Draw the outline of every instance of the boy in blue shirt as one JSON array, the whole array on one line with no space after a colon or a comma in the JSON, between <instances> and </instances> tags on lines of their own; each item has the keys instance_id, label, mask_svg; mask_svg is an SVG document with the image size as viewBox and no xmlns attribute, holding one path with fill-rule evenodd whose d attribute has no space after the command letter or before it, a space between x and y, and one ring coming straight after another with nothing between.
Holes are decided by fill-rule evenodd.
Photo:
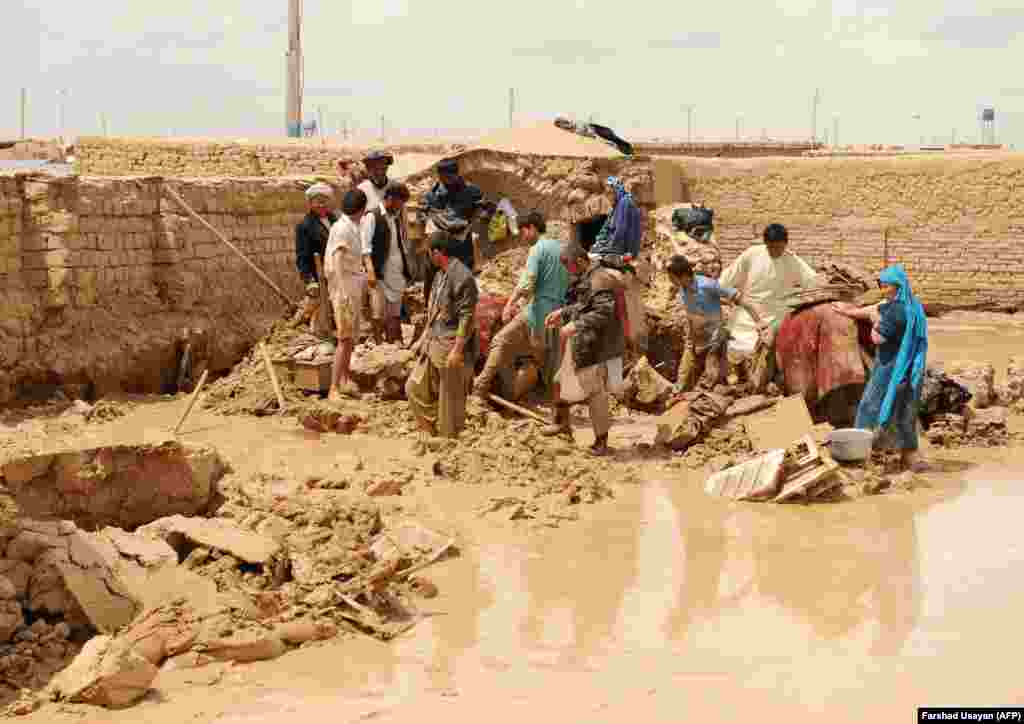
<instances>
[{"instance_id":1,"label":"boy in blue shirt","mask_svg":"<svg viewBox=\"0 0 1024 724\"><path fill-rule=\"evenodd\" d=\"M767 329L754 306L746 303L736 289L721 286L716 279L695 274L689 261L683 256L673 255L667 264L665 270L672 285L674 295L678 289L678 300L685 310L687 318L688 334L685 350L678 374L677 387L682 391L689 391L701 381L709 361L712 362L710 387L724 383L729 369L725 355L728 334L723 321L721 307L723 301L737 305L747 311L763 333Z\"/></svg>"}]
</instances>

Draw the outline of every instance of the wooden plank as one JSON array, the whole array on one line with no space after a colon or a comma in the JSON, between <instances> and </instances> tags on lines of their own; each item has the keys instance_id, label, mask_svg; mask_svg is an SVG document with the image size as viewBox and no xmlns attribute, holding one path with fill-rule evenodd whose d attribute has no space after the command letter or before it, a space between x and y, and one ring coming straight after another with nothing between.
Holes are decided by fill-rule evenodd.
<instances>
[{"instance_id":1,"label":"wooden plank","mask_svg":"<svg viewBox=\"0 0 1024 724\"><path fill-rule=\"evenodd\" d=\"M783 399L774 407L768 411L747 417L742 421L755 450L764 452L781 448L788 448L806 435L811 434L814 426L803 396L798 394Z\"/></svg>"},{"instance_id":2,"label":"wooden plank","mask_svg":"<svg viewBox=\"0 0 1024 724\"><path fill-rule=\"evenodd\" d=\"M835 473L839 466L834 461L822 461L822 464L786 481L780 494L774 498L772 502L783 502L802 495L816 485Z\"/></svg>"}]
</instances>

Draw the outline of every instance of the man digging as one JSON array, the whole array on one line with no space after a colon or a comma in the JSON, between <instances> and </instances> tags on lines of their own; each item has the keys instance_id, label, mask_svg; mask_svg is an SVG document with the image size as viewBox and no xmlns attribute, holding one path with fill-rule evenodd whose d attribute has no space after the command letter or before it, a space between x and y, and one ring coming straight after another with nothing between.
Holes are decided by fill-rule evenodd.
<instances>
[{"instance_id":1,"label":"man digging","mask_svg":"<svg viewBox=\"0 0 1024 724\"><path fill-rule=\"evenodd\" d=\"M746 302L737 290L721 286L717 280L695 273L691 263L684 256L676 255L671 257L665 269L674 293L678 292L678 300L685 311L688 330L686 345L678 377L678 386L681 391L689 391L700 383L709 362L711 363L710 387L725 383L728 371L728 365L725 350L728 334L725 329L722 317L722 301L735 304L746 311L754 321L760 334L767 340L770 326L762 323L760 315L754 306Z\"/></svg>"},{"instance_id":2,"label":"man digging","mask_svg":"<svg viewBox=\"0 0 1024 724\"><path fill-rule=\"evenodd\" d=\"M819 276L807 263L788 249L788 232L783 225L774 223L767 226L763 235L764 244L753 245L741 254L722 274L719 280L720 286L738 290L746 301L758 310L760 317L758 321L744 308L738 309L731 322L728 352L743 360L739 366L748 376L748 389L751 394L763 392L774 376L775 369L774 340L779 325L788 312L785 299L796 290L816 288ZM767 332L761 332L761 321L770 327Z\"/></svg>"},{"instance_id":3,"label":"man digging","mask_svg":"<svg viewBox=\"0 0 1024 724\"><path fill-rule=\"evenodd\" d=\"M474 393L485 400L489 394L495 377L499 372L510 368L520 355L530 355L539 369L544 365L545 339L545 320L550 313L564 304L569 280L566 265L561 258L560 241L540 236L547 231L545 219L539 211L531 211L519 223L521 238L532 245L528 260L519 283L503 309L502 321L506 324L493 339L485 367L475 382ZM520 302L526 302L525 310L519 311ZM502 394L508 395L509 390L503 390Z\"/></svg>"},{"instance_id":4,"label":"man digging","mask_svg":"<svg viewBox=\"0 0 1024 724\"><path fill-rule=\"evenodd\" d=\"M454 243L445 232L434 232L430 239L431 258L438 271L433 283L428 306L426 327L414 350L419 358L406 384L406 394L420 430L432 435L436 433L446 437L457 437L464 427L467 394L471 377L479 352L479 339L476 328L476 307L478 299L478 289L471 271L458 259L450 254Z\"/></svg>"}]
</instances>

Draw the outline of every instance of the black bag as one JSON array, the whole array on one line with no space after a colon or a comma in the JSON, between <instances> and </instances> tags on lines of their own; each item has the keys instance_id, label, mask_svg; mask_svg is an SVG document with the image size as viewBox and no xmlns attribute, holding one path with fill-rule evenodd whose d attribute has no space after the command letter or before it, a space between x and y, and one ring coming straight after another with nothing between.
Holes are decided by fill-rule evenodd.
<instances>
[{"instance_id":1,"label":"black bag","mask_svg":"<svg viewBox=\"0 0 1024 724\"><path fill-rule=\"evenodd\" d=\"M713 221L714 211L705 207L702 203L700 206L684 207L677 208L672 215L672 222L676 229L683 231L688 234L699 228L706 227L710 230L713 226Z\"/></svg>"}]
</instances>

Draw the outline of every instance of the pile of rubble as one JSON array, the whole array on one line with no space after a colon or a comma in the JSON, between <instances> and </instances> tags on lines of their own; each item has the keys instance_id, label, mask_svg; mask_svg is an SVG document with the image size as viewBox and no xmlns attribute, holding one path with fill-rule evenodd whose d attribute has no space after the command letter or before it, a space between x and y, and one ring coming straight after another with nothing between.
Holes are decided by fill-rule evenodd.
<instances>
[{"instance_id":1,"label":"pile of rubble","mask_svg":"<svg viewBox=\"0 0 1024 724\"><path fill-rule=\"evenodd\" d=\"M12 701L18 689L48 687L40 696L18 702L15 713L25 713L47 699L114 707L127 706L145 695L158 671L273 658L293 647L349 631L387 640L412 627L419 619L415 599L436 595L437 589L419 571L456 551L455 540L403 519L388 523L366 493L373 494L373 482L301 481L258 476L246 481L220 480L226 466L207 448L169 444L144 448L103 448L12 460L2 467L5 484L20 506L33 513L0 532L0 701ZM39 520L43 508L75 520Z\"/></svg>"},{"instance_id":2,"label":"pile of rubble","mask_svg":"<svg viewBox=\"0 0 1024 724\"><path fill-rule=\"evenodd\" d=\"M932 418L925 434L931 444L943 447L973 446L978 447L1005 446L1009 441L1008 419L1011 410L1024 405L1024 358L1013 358L1008 369L1006 386L1001 388L995 385L995 370L992 364L966 361L958 361L936 367L936 371L947 376L967 390L970 396L969 403L963 406L962 414L941 414Z\"/></svg>"}]
</instances>

